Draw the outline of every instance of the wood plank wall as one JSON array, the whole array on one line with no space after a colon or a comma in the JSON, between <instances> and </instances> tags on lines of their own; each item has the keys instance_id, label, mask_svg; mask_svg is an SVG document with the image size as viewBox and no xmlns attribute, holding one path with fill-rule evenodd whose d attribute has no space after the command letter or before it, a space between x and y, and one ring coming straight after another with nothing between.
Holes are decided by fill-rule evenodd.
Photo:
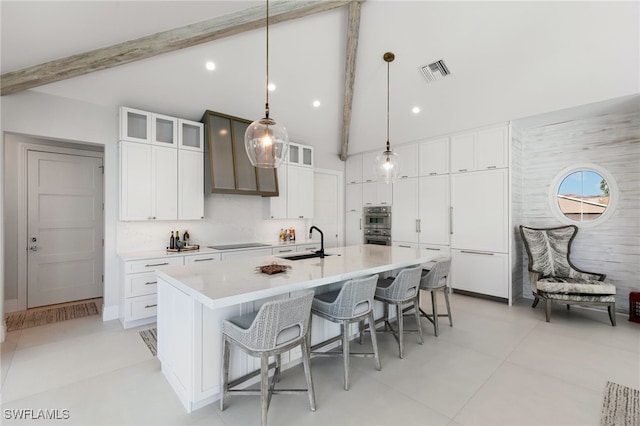
<instances>
[{"instance_id":1,"label":"wood plank wall","mask_svg":"<svg viewBox=\"0 0 640 426\"><path fill-rule=\"evenodd\" d=\"M529 289L526 263L522 262L523 256L526 260L526 254L519 231L519 227L522 223L523 210L524 206L523 194L524 188L523 183L522 133L520 128L512 125L510 130L511 134L510 157L510 190L511 222L511 278L512 300L515 301L523 297L532 297Z\"/></svg>"},{"instance_id":2,"label":"wood plank wall","mask_svg":"<svg viewBox=\"0 0 640 426\"><path fill-rule=\"evenodd\" d=\"M548 195L552 181L564 168L583 163L591 163L599 165L613 175L619 189L619 200L613 215L597 226L580 229L572 247L572 260L575 265L585 270L606 273L609 281L617 286L616 310L628 313L629 305L629 293L640 289L640 113L632 113L604 115L523 130L521 135L523 167L523 199L522 224L535 227L562 226L551 210ZM524 279L524 297L531 297L528 280ZM527 262L525 254L522 262Z\"/></svg>"}]
</instances>

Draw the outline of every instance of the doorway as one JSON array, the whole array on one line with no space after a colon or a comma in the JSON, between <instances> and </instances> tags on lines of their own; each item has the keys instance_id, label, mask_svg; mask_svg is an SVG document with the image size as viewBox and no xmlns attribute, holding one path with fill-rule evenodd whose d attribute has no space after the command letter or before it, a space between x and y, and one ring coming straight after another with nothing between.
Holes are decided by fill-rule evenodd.
<instances>
[{"instance_id":1,"label":"doorway","mask_svg":"<svg viewBox=\"0 0 640 426\"><path fill-rule=\"evenodd\" d=\"M102 158L49 152L29 151L27 170L27 236L28 240L27 267L27 308L100 297L103 293L102 282L103 260L102 250L103 238L103 205Z\"/></svg>"},{"instance_id":2,"label":"doorway","mask_svg":"<svg viewBox=\"0 0 640 426\"><path fill-rule=\"evenodd\" d=\"M331 248L341 246L342 236L342 216L340 213L343 209L342 173L330 170L320 170L316 169L314 172L314 209L313 224L323 230L324 236L325 248Z\"/></svg>"}]
</instances>

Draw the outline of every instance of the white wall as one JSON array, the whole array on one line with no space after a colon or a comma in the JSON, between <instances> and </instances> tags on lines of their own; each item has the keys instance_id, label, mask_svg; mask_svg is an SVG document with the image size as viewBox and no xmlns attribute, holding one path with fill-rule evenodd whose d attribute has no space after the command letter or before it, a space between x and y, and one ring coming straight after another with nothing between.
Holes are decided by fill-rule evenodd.
<instances>
[{"instance_id":1,"label":"white wall","mask_svg":"<svg viewBox=\"0 0 640 426\"><path fill-rule=\"evenodd\" d=\"M582 163L594 163L610 172L617 183L619 194L617 206L611 217L602 223L592 227L580 227L572 248L572 262L583 270L605 273L607 277L617 287L616 310L627 311L629 291L640 291L640 209L640 114L636 112L605 115L595 117L569 120L546 126L525 129L521 132L523 155L523 194L522 225L536 227L549 227L562 225L552 212L548 196L553 179L564 169ZM531 297L528 277L524 277L524 297ZM521 260L526 263L526 252Z\"/></svg>"}]
</instances>

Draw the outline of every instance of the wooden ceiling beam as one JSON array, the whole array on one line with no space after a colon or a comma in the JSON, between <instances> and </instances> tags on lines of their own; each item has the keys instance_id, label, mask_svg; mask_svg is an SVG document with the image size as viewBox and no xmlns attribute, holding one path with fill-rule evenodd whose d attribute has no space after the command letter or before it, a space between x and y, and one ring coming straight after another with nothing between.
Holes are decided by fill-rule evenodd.
<instances>
[{"instance_id":1,"label":"wooden ceiling beam","mask_svg":"<svg viewBox=\"0 0 640 426\"><path fill-rule=\"evenodd\" d=\"M352 110L356 65L356 57L358 44L361 10L361 2L351 2L348 8L348 22L346 52L345 79L343 114L343 123L341 137L341 145L340 160L346 161L348 154L348 147Z\"/></svg>"},{"instance_id":2,"label":"wooden ceiling beam","mask_svg":"<svg viewBox=\"0 0 640 426\"><path fill-rule=\"evenodd\" d=\"M233 13L110 46L51 61L0 75L0 95L6 95L125 64L209 42L259 28L265 25L265 6L258 6ZM359 4L363 0L297 1L275 1L270 4L270 24L296 19L348 5Z\"/></svg>"}]
</instances>

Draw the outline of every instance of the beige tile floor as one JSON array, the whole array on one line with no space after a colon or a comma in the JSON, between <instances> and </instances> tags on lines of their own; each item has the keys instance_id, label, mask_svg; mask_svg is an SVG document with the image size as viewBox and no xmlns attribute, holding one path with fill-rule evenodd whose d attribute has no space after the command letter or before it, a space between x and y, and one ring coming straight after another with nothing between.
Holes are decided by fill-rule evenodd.
<instances>
[{"instance_id":1,"label":"beige tile floor","mask_svg":"<svg viewBox=\"0 0 640 426\"><path fill-rule=\"evenodd\" d=\"M448 327L446 318L440 318L441 334L437 339L430 324L424 319L425 345L418 345L416 335L406 335L406 359L398 359L396 343L389 334L379 337L383 368L377 372L371 359L352 358L351 391L342 391L342 367L340 358L313 358L312 369L317 397L317 412L309 412L306 396L274 395L269 412L269 423L276 425L599 425L602 394L607 380L640 389L640 324L629 323L624 315L618 315L618 327L610 327L606 313L577 308L568 311L560 305L554 306L551 323L545 323L543 308L531 309L528 300L510 307L503 303L453 294L454 328ZM160 372L160 364L149 352L137 333L141 328L123 330L117 321L101 322L98 315L9 333L2 347L2 424L151 425L251 425L259 423L259 401L257 397L231 396L227 410L220 412L216 403L190 414L186 413ZM68 410L69 419L54 421L17 421L9 417L14 409ZM302 367L297 366L283 374L282 386L304 386Z\"/></svg>"}]
</instances>

